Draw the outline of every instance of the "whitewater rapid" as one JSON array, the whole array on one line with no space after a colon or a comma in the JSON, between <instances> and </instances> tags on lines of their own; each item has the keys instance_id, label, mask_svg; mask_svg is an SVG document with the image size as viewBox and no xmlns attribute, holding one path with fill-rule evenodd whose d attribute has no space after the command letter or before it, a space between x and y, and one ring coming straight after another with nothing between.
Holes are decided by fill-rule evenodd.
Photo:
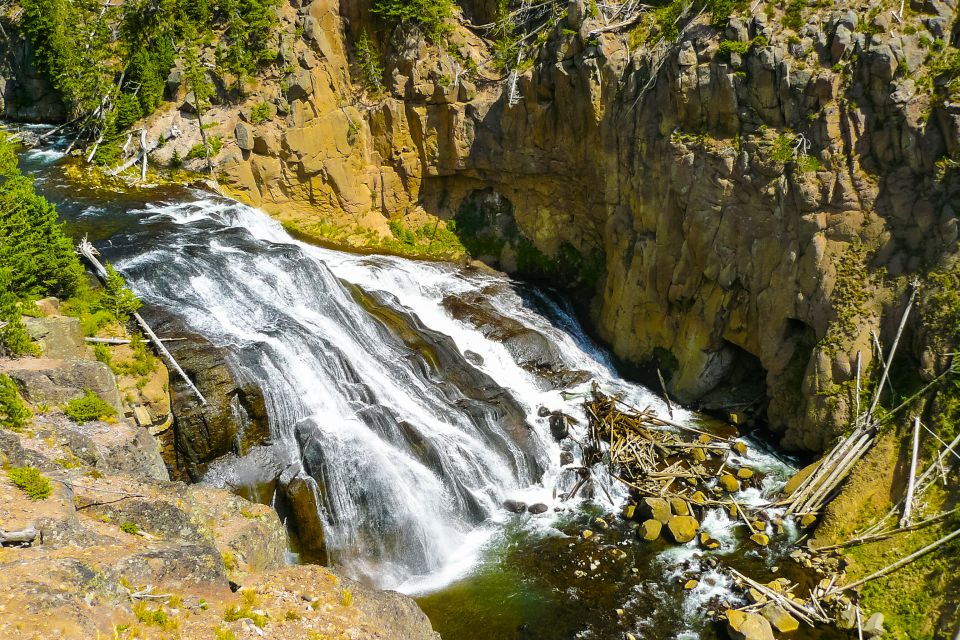
<instances>
[{"instance_id":1,"label":"whitewater rapid","mask_svg":"<svg viewBox=\"0 0 960 640\"><path fill-rule=\"evenodd\" d=\"M275 449L279 446L290 463L301 462L312 473L325 505L325 543L332 560L352 574L381 586L414 592L433 588L469 571L485 541L505 516L501 504L506 497L554 505L561 451L537 412L540 406L575 414L589 383L565 391L546 388L541 379L518 365L503 344L488 338L474 326L454 319L442 303L446 297L482 293L499 312L548 337L569 369L589 372L591 378L637 405L660 407L660 400L644 388L619 379L605 353L590 343L569 311L542 295L536 310L504 278L441 264L383 256L361 256L312 246L293 239L282 226L259 210L197 192L195 201L152 205L129 214L143 217L144 223L173 222L177 230L118 265L147 303L164 306L217 346L229 347L234 369L264 390ZM486 405L476 406L419 370L423 365L351 295L346 282L417 318L428 329L451 338L461 353L475 354L471 363L520 406L530 435L522 440ZM412 431L428 445L434 465L425 464L399 431Z\"/></svg>"}]
</instances>

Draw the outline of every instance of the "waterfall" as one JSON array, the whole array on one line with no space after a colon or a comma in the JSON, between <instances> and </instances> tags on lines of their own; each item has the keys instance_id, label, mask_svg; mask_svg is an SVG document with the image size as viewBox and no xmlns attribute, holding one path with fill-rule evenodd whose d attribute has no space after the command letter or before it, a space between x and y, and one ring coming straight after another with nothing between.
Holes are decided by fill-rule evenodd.
<instances>
[{"instance_id":1,"label":"waterfall","mask_svg":"<svg viewBox=\"0 0 960 640\"><path fill-rule=\"evenodd\" d=\"M489 309L542 339L568 370L585 372L576 391L585 392L591 377L640 404L659 404L648 391L618 379L605 355L592 345L564 305L535 290L522 290L505 278L440 264L382 256L361 256L310 246L291 238L279 224L258 210L194 191L195 200L153 205L129 213L141 221L130 242L137 249L118 263L137 293L150 304L164 307L217 346L228 347L234 374L261 386L267 405L274 450L290 465L299 465L313 480L321 500L325 544L331 560L352 575L380 586L416 590L433 576L467 565L497 522L505 518L501 503L508 496L550 502L560 473L559 450L538 410L541 405L574 413L578 399L563 394L517 360L517 352L449 311L450 300L472 295Z\"/></svg>"}]
</instances>

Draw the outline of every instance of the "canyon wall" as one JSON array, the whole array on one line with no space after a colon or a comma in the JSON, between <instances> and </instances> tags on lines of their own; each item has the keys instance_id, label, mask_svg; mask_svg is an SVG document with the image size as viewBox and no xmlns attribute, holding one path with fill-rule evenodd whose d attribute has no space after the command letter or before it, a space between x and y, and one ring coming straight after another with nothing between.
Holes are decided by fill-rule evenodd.
<instances>
[{"instance_id":1,"label":"canyon wall","mask_svg":"<svg viewBox=\"0 0 960 640\"><path fill-rule=\"evenodd\" d=\"M804 10L801 28L788 29L780 9L732 18L724 28L712 27L708 13L690 20L673 44L633 31L605 30L582 3L573 2L514 84L490 69L490 43L463 25L455 29L443 49L429 43L410 25L387 30L370 18L368 2L315 1L284 5L277 45L283 63L264 73L243 105L216 105L207 117L232 143L217 158L221 184L233 194L273 213L295 230L355 248L392 235L398 223L417 230L456 220L456 232L472 255L498 268L573 290L600 337L626 362L661 367L678 399L764 417L786 447L820 451L850 418L858 353L864 373L875 364L872 331L889 345L907 297L910 278L948 267L958 248L956 155L960 146L960 109L951 97L955 72L943 69L955 37L956 7L946 2L912 3L903 19L864 2ZM153 154L161 163L200 139L189 112L178 110L185 89L172 84L172 107L154 118L153 129L187 132ZM363 31L378 38L386 69L381 93L360 85L354 43ZM927 375L936 366L921 337L911 341L910 365ZM491 19L490 2L464 2L464 18L475 23ZM265 101L274 118L255 122L251 109Z\"/></svg>"}]
</instances>

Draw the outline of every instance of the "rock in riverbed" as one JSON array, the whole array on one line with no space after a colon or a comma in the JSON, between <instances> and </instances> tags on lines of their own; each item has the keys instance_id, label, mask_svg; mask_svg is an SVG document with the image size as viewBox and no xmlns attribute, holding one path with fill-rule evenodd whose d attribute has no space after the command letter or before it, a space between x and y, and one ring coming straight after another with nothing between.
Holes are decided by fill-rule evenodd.
<instances>
[{"instance_id":1,"label":"rock in riverbed","mask_svg":"<svg viewBox=\"0 0 960 640\"><path fill-rule=\"evenodd\" d=\"M699 529L699 522L691 516L673 516L669 519L668 528L674 540L678 543L686 543L694 539Z\"/></svg>"},{"instance_id":2,"label":"rock in riverbed","mask_svg":"<svg viewBox=\"0 0 960 640\"><path fill-rule=\"evenodd\" d=\"M524 502L516 500L509 499L504 501L502 505L506 510L511 512L517 514L523 513L527 508L527 504Z\"/></svg>"}]
</instances>

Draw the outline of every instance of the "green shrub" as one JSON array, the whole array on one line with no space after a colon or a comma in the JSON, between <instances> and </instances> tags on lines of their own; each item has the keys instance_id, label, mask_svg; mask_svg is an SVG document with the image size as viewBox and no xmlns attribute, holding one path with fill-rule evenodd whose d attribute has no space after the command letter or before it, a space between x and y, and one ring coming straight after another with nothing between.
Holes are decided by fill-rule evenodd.
<instances>
[{"instance_id":1,"label":"green shrub","mask_svg":"<svg viewBox=\"0 0 960 640\"><path fill-rule=\"evenodd\" d=\"M753 47L763 47L767 45L767 39L761 35L758 35L751 40L745 42L722 39L718 47L718 55L729 58L730 53L736 53L742 55L746 55Z\"/></svg>"},{"instance_id":2,"label":"green shrub","mask_svg":"<svg viewBox=\"0 0 960 640\"><path fill-rule=\"evenodd\" d=\"M97 360L113 368L112 361L112 353L108 344L96 343L93 348L94 354Z\"/></svg>"},{"instance_id":3,"label":"green shrub","mask_svg":"<svg viewBox=\"0 0 960 640\"><path fill-rule=\"evenodd\" d=\"M784 15L783 23L787 27L795 31L799 31L803 25L803 11L806 6L805 0L788 0Z\"/></svg>"},{"instance_id":4,"label":"green shrub","mask_svg":"<svg viewBox=\"0 0 960 640\"><path fill-rule=\"evenodd\" d=\"M413 24L420 26L429 38L436 42L440 40L450 32L451 28L448 21L453 15L453 0L372 0L371 12L390 23Z\"/></svg>"},{"instance_id":5,"label":"green shrub","mask_svg":"<svg viewBox=\"0 0 960 640\"><path fill-rule=\"evenodd\" d=\"M749 7L749 3L742 0L706 0L706 9L711 13L711 24L716 27L721 28L726 26L732 14L737 11L741 11Z\"/></svg>"},{"instance_id":6,"label":"green shrub","mask_svg":"<svg viewBox=\"0 0 960 640\"><path fill-rule=\"evenodd\" d=\"M85 394L82 398L74 399L69 401L64 408L66 415L76 422L82 424L91 421L116 416L117 412L114 408L90 390L86 389Z\"/></svg>"},{"instance_id":7,"label":"green shrub","mask_svg":"<svg viewBox=\"0 0 960 640\"><path fill-rule=\"evenodd\" d=\"M138 526L134 523L129 521L126 521L122 523L121 522L120 527L121 531L131 535L135 535L139 534L139 530Z\"/></svg>"},{"instance_id":8,"label":"green shrub","mask_svg":"<svg viewBox=\"0 0 960 640\"><path fill-rule=\"evenodd\" d=\"M219 154L219 153L222 148L222 139L217 136L210 136L208 140L209 155L212 158ZM186 161L206 157L205 148L201 142L192 147L184 159Z\"/></svg>"},{"instance_id":9,"label":"green shrub","mask_svg":"<svg viewBox=\"0 0 960 640\"><path fill-rule=\"evenodd\" d=\"M15 383L7 374L0 374L0 426L7 429L18 432L22 430L31 419L32 413L20 397Z\"/></svg>"},{"instance_id":10,"label":"green shrub","mask_svg":"<svg viewBox=\"0 0 960 640\"><path fill-rule=\"evenodd\" d=\"M31 499L36 501L45 499L50 496L52 489L49 479L44 476L37 468L31 467L22 467L10 469L7 474L9 480L17 487L27 494Z\"/></svg>"},{"instance_id":11,"label":"green shrub","mask_svg":"<svg viewBox=\"0 0 960 640\"><path fill-rule=\"evenodd\" d=\"M685 4L684 0L673 0L668 4L658 8L653 11L654 20L659 29L659 36L668 41L674 41L679 35L679 27L677 23L684 10Z\"/></svg>"},{"instance_id":12,"label":"green shrub","mask_svg":"<svg viewBox=\"0 0 960 640\"><path fill-rule=\"evenodd\" d=\"M271 112L270 105L266 102L260 102L250 109L250 122L255 125L265 122L271 118Z\"/></svg>"}]
</instances>

